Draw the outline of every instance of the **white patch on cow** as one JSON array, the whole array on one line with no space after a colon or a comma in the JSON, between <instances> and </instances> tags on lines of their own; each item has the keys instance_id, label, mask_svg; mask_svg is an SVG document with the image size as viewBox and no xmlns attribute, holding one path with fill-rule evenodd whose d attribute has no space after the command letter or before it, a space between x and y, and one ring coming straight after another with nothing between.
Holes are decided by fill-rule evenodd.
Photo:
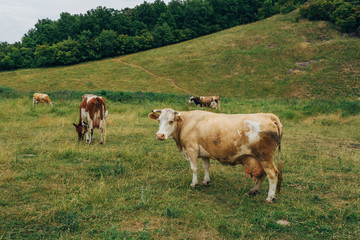
<instances>
[{"instance_id":1,"label":"white patch on cow","mask_svg":"<svg viewBox=\"0 0 360 240\"><path fill-rule=\"evenodd\" d=\"M86 113L85 108L81 108L81 117L82 121L83 121L87 123L88 122L87 118L87 114Z\"/></svg>"},{"instance_id":2,"label":"white patch on cow","mask_svg":"<svg viewBox=\"0 0 360 240\"><path fill-rule=\"evenodd\" d=\"M249 143L251 144L256 142L259 141L260 137L259 135L261 131L260 127L260 123L259 123L255 121L248 120L244 120L244 124L248 126L249 127L249 131L244 134L249 138Z\"/></svg>"},{"instance_id":3,"label":"white patch on cow","mask_svg":"<svg viewBox=\"0 0 360 240\"><path fill-rule=\"evenodd\" d=\"M210 107L216 109L217 108L217 104L216 101L212 101L210 105Z\"/></svg>"},{"instance_id":4,"label":"white patch on cow","mask_svg":"<svg viewBox=\"0 0 360 240\"><path fill-rule=\"evenodd\" d=\"M269 190L268 195L266 200L270 202L272 202L275 197L276 188L277 182L277 178L274 180L273 180L269 178Z\"/></svg>"},{"instance_id":5,"label":"white patch on cow","mask_svg":"<svg viewBox=\"0 0 360 240\"><path fill-rule=\"evenodd\" d=\"M87 103L91 102L89 101L97 97L96 95L92 96L91 96L87 98Z\"/></svg>"},{"instance_id":6,"label":"white patch on cow","mask_svg":"<svg viewBox=\"0 0 360 240\"><path fill-rule=\"evenodd\" d=\"M159 121L159 131L156 133L157 135L164 134L165 139L171 139L176 125L176 121L174 121L175 117L175 111L172 109L163 109L158 119ZM171 124L168 122L172 121L173 123Z\"/></svg>"}]
</instances>

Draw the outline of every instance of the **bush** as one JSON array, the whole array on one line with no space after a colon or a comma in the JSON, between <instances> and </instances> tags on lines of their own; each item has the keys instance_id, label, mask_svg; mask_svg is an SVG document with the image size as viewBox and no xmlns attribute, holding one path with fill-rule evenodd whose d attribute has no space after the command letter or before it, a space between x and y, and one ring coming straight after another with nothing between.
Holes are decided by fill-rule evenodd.
<instances>
[{"instance_id":1,"label":"bush","mask_svg":"<svg viewBox=\"0 0 360 240\"><path fill-rule=\"evenodd\" d=\"M347 0L316 0L300 8L300 12L301 16L310 20L321 20L330 21L339 27L340 27L341 31L348 32L355 32L360 31L360 9L359 2L356 2Z\"/></svg>"}]
</instances>

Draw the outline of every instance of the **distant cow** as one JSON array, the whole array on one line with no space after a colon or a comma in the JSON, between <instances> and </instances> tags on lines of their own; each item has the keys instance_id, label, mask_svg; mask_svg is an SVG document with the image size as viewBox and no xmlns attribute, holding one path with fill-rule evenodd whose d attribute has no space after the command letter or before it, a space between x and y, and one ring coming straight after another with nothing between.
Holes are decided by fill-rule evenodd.
<instances>
[{"instance_id":1,"label":"distant cow","mask_svg":"<svg viewBox=\"0 0 360 240\"><path fill-rule=\"evenodd\" d=\"M210 112L196 111L179 112L169 108L166 109L154 110L148 116L159 121L159 130L156 134L157 139L162 140L173 138L179 150L190 163L193 174L191 186L193 187L198 184L197 172L198 168L198 158L202 158L205 175L203 185L207 187L210 183L209 169L210 165L210 158L214 159L223 164L228 165L233 165L242 164L245 169L246 176L250 174L257 179L255 186L246 194L251 195L256 195L267 174L269 178L269 190L265 203L272 203L275 198L275 192L279 192L282 179L281 148L282 126L277 116L273 114L262 113L256 114L218 114ZM278 170L276 167L273 159L277 146L278 148Z\"/></svg>"},{"instance_id":2,"label":"distant cow","mask_svg":"<svg viewBox=\"0 0 360 240\"><path fill-rule=\"evenodd\" d=\"M82 102L80 106L80 116L78 124L72 123L76 128L78 134L78 138L80 142L83 138L86 133L86 141L89 145L93 139L94 140L93 128L99 128L100 138L100 144L104 144L106 136L105 135L106 125L105 120L108 114L105 103L105 99L102 97L94 95L89 97L87 96L84 97ZM88 130L90 130L90 139L88 134ZM104 138L102 137L104 132Z\"/></svg>"},{"instance_id":3,"label":"distant cow","mask_svg":"<svg viewBox=\"0 0 360 240\"><path fill-rule=\"evenodd\" d=\"M202 110L203 108L203 106L212 108L216 109L220 109L220 97L218 96L206 96L194 97L192 96L189 101L189 103L193 102L197 106L199 105Z\"/></svg>"},{"instance_id":4,"label":"distant cow","mask_svg":"<svg viewBox=\"0 0 360 240\"><path fill-rule=\"evenodd\" d=\"M40 103L49 104L51 108L53 105L53 104L50 99L48 95L47 94L39 93L34 93L33 98L33 105L38 104L36 103Z\"/></svg>"}]
</instances>

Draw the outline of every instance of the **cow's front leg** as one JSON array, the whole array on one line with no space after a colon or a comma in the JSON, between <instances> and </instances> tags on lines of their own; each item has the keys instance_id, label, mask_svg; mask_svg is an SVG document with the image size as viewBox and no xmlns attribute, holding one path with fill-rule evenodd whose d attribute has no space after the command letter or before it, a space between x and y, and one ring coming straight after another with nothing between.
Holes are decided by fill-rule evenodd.
<instances>
[{"instance_id":1,"label":"cow's front leg","mask_svg":"<svg viewBox=\"0 0 360 240\"><path fill-rule=\"evenodd\" d=\"M93 126L93 122L91 119L89 122L88 120L88 125L90 132L90 137L89 139L87 134L87 143L90 144L92 140L93 141L94 140L94 136L93 132L94 132Z\"/></svg>"},{"instance_id":2,"label":"cow's front leg","mask_svg":"<svg viewBox=\"0 0 360 240\"><path fill-rule=\"evenodd\" d=\"M99 128L100 141L100 145L101 144L105 143L103 141L103 128Z\"/></svg>"},{"instance_id":3,"label":"cow's front leg","mask_svg":"<svg viewBox=\"0 0 360 240\"><path fill-rule=\"evenodd\" d=\"M210 159L208 158L203 158L202 165L203 163L204 174L204 178L203 185L207 187L208 186L210 186L210 178L209 173L210 163Z\"/></svg>"},{"instance_id":4,"label":"cow's front leg","mask_svg":"<svg viewBox=\"0 0 360 240\"><path fill-rule=\"evenodd\" d=\"M194 149L183 149L182 154L183 152L184 157L188 160L189 160L192 172L193 172L192 183L189 185L192 187L194 187L198 185L198 179L197 175L198 167L198 151L197 151Z\"/></svg>"},{"instance_id":5,"label":"cow's front leg","mask_svg":"<svg viewBox=\"0 0 360 240\"><path fill-rule=\"evenodd\" d=\"M190 163L193 174L192 181L193 182L189 185L192 187L194 187L198 185L197 170L198 172L198 160L197 158L192 160L190 158Z\"/></svg>"},{"instance_id":6,"label":"cow's front leg","mask_svg":"<svg viewBox=\"0 0 360 240\"><path fill-rule=\"evenodd\" d=\"M86 143L90 144L90 140L91 141L89 136L89 132L87 130L86 135Z\"/></svg>"},{"instance_id":7,"label":"cow's front leg","mask_svg":"<svg viewBox=\"0 0 360 240\"><path fill-rule=\"evenodd\" d=\"M245 194L252 196L254 196L259 193L259 189L264 180L266 176L266 174L264 174L258 178L254 187L255 188L253 188L248 192Z\"/></svg>"},{"instance_id":8,"label":"cow's front leg","mask_svg":"<svg viewBox=\"0 0 360 240\"><path fill-rule=\"evenodd\" d=\"M95 129L91 128L90 133L90 138L92 142L94 139L94 130Z\"/></svg>"},{"instance_id":9,"label":"cow's front leg","mask_svg":"<svg viewBox=\"0 0 360 240\"><path fill-rule=\"evenodd\" d=\"M104 144L105 142L105 119L100 122L99 130L100 140L100 144Z\"/></svg>"}]
</instances>

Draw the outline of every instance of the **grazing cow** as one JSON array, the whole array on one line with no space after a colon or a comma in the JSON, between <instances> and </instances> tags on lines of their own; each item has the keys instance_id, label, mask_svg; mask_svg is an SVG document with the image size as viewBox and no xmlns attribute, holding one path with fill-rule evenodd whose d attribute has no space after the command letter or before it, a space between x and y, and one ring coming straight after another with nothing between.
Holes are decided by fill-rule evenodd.
<instances>
[{"instance_id":1,"label":"grazing cow","mask_svg":"<svg viewBox=\"0 0 360 240\"><path fill-rule=\"evenodd\" d=\"M251 195L256 195L267 174L269 178L269 191L265 203L272 203L275 198L275 193L280 191L282 176L281 151L280 146L282 134L282 126L277 116L269 113L249 114L219 114L210 112L198 111L190 111L178 112L168 108L160 110L153 110L148 117L159 120L159 130L156 134L157 139L162 140L173 138L179 150L190 163L193 174L191 186L194 187L198 184L197 172L198 168L198 158L202 158L205 175L203 185L208 186L210 182L209 170L210 164L210 158L214 159L223 164L228 165L233 165L242 164L245 169L246 176L250 174L257 179L255 186L246 194ZM278 170L276 167L273 159L277 146L278 148Z\"/></svg>"},{"instance_id":2,"label":"grazing cow","mask_svg":"<svg viewBox=\"0 0 360 240\"><path fill-rule=\"evenodd\" d=\"M206 96L194 97L192 96L189 101L189 103L193 102L197 106L199 105L202 110L203 108L203 106L212 108L216 109L220 109L220 97L218 96Z\"/></svg>"},{"instance_id":3,"label":"grazing cow","mask_svg":"<svg viewBox=\"0 0 360 240\"><path fill-rule=\"evenodd\" d=\"M79 124L72 123L76 128L78 135L78 140L81 141L86 133L86 141L89 145L93 139L94 141L94 137L93 130L95 128L99 128L100 138L100 144L103 144L105 141L105 135L106 125L105 120L108 114L105 104L105 99L102 97L94 95L89 97L87 96L84 97L82 102L80 106L80 115ZM89 139L88 132L88 128L90 131L90 137ZM104 138L102 137L104 132Z\"/></svg>"},{"instance_id":4,"label":"grazing cow","mask_svg":"<svg viewBox=\"0 0 360 240\"><path fill-rule=\"evenodd\" d=\"M49 104L51 108L53 105L53 104L50 99L48 95L47 94L39 93L34 93L33 98L33 105L38 104L36 103L40 103Z\"/></svg>"}]
</instances>

